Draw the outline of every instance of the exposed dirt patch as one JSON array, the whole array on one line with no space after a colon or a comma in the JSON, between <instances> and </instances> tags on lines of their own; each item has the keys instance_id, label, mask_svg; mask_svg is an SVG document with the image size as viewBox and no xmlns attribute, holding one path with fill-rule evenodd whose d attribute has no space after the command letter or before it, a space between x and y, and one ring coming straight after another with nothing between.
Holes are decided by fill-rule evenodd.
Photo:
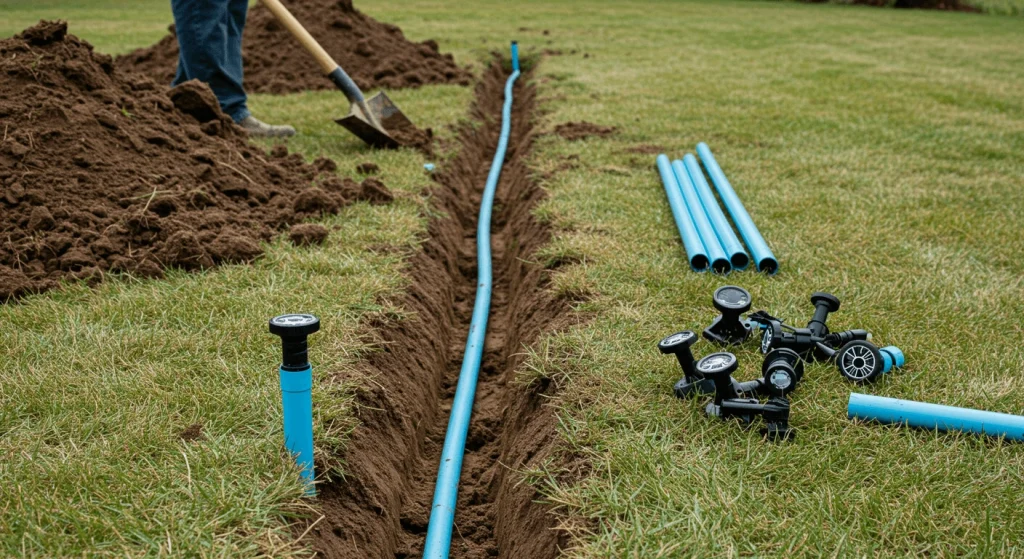
<instances>
[{"instance_id":1,"label":"exposed dirt patch","mask_svg":"<svg viewBox=\"0 0 1024 559\"><path fill-rule=\"evenodd\" d=\"M365 162L356 166L355 170L358 173L366 175L373 175L378 174L380 170L379 166L374 163L370 162Z\"/></svg>"},{"instance_id":2,"label":"exposed dirt patch","mask_svg":"<svg viewBox=\"0 0 1024 559\"><path fill-rule=\"evenodd\" d=\"M286 6L311 34L362 89L385 88L404 88L446 83L468 85L471 78L469 71L456 65L450 54L441 54L435 41L431 40L415 43L407 40L398 26L380 22L354 9L351 0L291 0ZM248 92L277 94L335 88L311 57L263 5L258 3L250 8L243 36L244 85ZM120 68L146 74L161 84L170 84L174 78L179 52L174 26L170 25L170 34L154 45L118 57L116 63Z\"/></svg>"},{"instance_id":3,"label":"exposed dirt patch","mask_svg":"<svg viewBox=\"0 0 1024 559\"><path fill-rule=\"evenodd\" d=\"M181 440L188 442L206 439L203 433L203 426L200 422L194 424L190 425L181 432L178 435Z\"/></svg>"},{"instance_id":4,"label":"exposed dirt patch","mask_svg":"<svg viewBox=\"0 0 1024 559\"><path fill-rule=\"evenodd\" d=\"M642 144L633 146L626 149L626 152L631 153L649 155L665 153L665 149L661 146L650 144Z\"/></svg>"},{"instance_id":5,"label":"exposed dirt patch","mask_svg":"<svg viewBox=\"0 0 1024 559\"><path fill-rule=\"evenodd\" d=\"M324 557L418 557L422 550L440 454L473 307L476 280L475 237L478 206L500 128L500 111L506 74L496 63L484 74L471 115L478 125L461 127L459 155L438 170L433 196L439 214L446 216L432 220L423 250L411 258L408 273L414 280L404 303L412 318L373 326L382 350L366 360L358 414L361 424L348 442L346 478L323 486L318 501L326 518L309 531L310 544ZM496 197L492 234L495 284L484 354L461 480L452 549L453 557L554 558L566 543L566 535L555 529L555 517L528 483L522 483L521 471L558 458L555 411L546 404L557 391L555 383L539 381L527 386L512 381L524 357L524 349L544 332L573 324L579 318L547 289L549 274L531 256L551 235L529 212L545 194L532 180L524 161L532 146L535 92L525 76L516 83L511 140Z\"/></svg>"},{"instance_id":6,"label":"exposed dirt patch","mask_svg":"<svg viewBox=\"0 0 1024 559\"><path fill-rule=\"evenodd\" d=\"M65 22L44 22L0 43L0 272L0 301L53 288L63 279L99 279L107 272L123 271L143 276L160 276L164 268L202 269L226 262L248 261L261 254L260 242L309 217L332 213L354 200L390 201L391 193L375 178L362 183L337 178L333 161L321 158L311 165L281 145L268 154L248 143L245 133L221 112L215 98L204 84L191 81L171 90L143 76L117 71L109 56L93 52L91 45L67 33Z\"/></svg>"},{"instance_id":7,"label":"exposed dirt patch","mask_svg":"<svg viewBox=\"0 0 1024 559\"><path fill-rule=\"evenodd\" d=\"M583 121L579 122L570 122L557 125L554 131L555 134L569 141L575 141L593 137L606 137L612 135L617 131L617 127L603 126Z\"/></svg>"}]
</instances>

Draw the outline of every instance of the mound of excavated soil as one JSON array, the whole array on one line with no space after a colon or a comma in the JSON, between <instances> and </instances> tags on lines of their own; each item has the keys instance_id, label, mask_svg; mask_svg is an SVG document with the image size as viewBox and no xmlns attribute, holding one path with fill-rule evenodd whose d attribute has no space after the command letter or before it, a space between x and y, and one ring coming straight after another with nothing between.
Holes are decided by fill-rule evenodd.
<instances>
[{"instance_id":1,"label":"mound of excavated soil","mask_svg":"<svg viewBox=\"0 0 1024 559\"><path fill-rule=\"evenodd\" d=\"M93 52L92 46L68 33L65 22L43 22L12 38L0 41L0 254L0 301L54 287L63 278L101 278L105 272L124 271L143 276L159 276L164 268L202 269L224 262L248 261L262 253L259 242L306 218L334 212L357 198L386 203L391 197L384 184L369 178L362 185L335 177L335 163L319 158L312 166L280 145L268 155L248 143L245 133L221 112L213 93L202 83L190 82L171 90L141 75L119 72L109 56Z\"/></svg>"},{"instance_id":2,"label":"mound of excavated soil","mask_svg":"<svg viewBox=\"0 0 1024 559\"><path fill-rule=\"evenodd\" d=\"M418 87L422 85L452 83L467 86L470 82L470 72L457 66L450 54L441 54L433 40L416 43L407 40L398 26L380 22L354 9L351 0L292 0L285 3L288 8L322 46L362 89ZM306 90L334 89L312 58L261 3L250 8L243 39L244 85L249 92L281 94ZM170 84L174 77L179 51L173 24L168 35L152 46L118 57L116 64L123 69L144 73L162 84Z\"/></svg>"}]
</instances>

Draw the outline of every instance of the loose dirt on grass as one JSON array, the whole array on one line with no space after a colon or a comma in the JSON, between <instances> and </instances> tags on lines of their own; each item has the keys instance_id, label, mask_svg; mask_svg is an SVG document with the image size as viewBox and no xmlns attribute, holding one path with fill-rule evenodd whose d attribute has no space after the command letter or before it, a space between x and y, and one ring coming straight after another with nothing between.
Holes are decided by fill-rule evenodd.
<instances>
[{"instance_id":1,"label":"loose dirt on grass","mask_svg":"<svg viewBox=\"0 0 1024 559\"><path fill-rule=\"evenodd\" d=\"M563 138L570 141L576 141L592 137L597 137L601 138L609 136L616 132L618 128L611 126L603 126L583 121L578 122L571 122L560 124L555 127L554 133Z\"/></svg>"},{"instance_id":2,"label":"loose dirt on grass","mask_svg":"<svg viewBox=\"0 0 1024 559\"><path fill-rule=\"evenodd\" d=\"M362 89L387 88L412 88L430 84L448 84L469 85L471 78L469 71L458 66L450 54L441 54L435 41L431 40L415 43L406 39L399 27L378 21L356 10L350 0L295 0L287 3L288 8L322 46ZM335 88L313 59L263 5L258 3L250 8L243 38L244 85L248 92L278 94ZM146 74L161 84L170 84L174 77L179 54L174 25L169 34L154 45L117 57L118 68Z\"/></svg>"},{"instance_id":3,"label":"loose dirt on grass","mask_svg":"<svg viewBox=\"0 0 1024 559\"><path fill-rule=\"evenodd\" d=\"M459 136L460 153L437 172L433 195L440 218L430 221L428 239L408 267L411 285L403 305L410 319L372 324L379 352L372 353L355 379L362 388L357 395L359 426L347 445L345 479L323 485L318 502L325 518L308 531L309 544L323 557L418 557L422 552L440 456L474 303L476 280L475 235L480 198L499 134L505 72L494 63L477 86L472 123L462 126ZM548 291L550 273L530 257L550 239L549 230L530 213L544 195L524 164L534 138L535 90L524 76L516 83L510 146L496 195L492 237L495 279L488 331L460 485L452 553L460 558L511 557L549 558L557 556L568 537L556 527L557 517L522 478L521 471L562 459L557 448L556 417L548 403L558 390L557 383L539 379L529 384L513 381L525 351L543 333L578 322L567 301Z\"/></svg>"},{"instance_id":4,"label":"loose dirt on grass","mask_svg":"<svg viewBox=\"0 0 1024 559\"><path fill-rule=\"evenodd\" d=\"M100 280L107 272L127 272L146 277L160 276L165 268L204 269L221 263L249 261L263 253L259 243L305 219L333 213L357 199L386 204L393 197L377 179L367 179L361 184L335 176L335 163L322 157L311 164L279 145L269 155L248 143L246 133L221 112L212 91L197 81L170 90L141 75L118 71L109 56L94 52L90 44L67 33L66 22L42 22L12 38L0 41L0 186L0 301L50 289L65 279Z\"/></svg>"}]
</instances>

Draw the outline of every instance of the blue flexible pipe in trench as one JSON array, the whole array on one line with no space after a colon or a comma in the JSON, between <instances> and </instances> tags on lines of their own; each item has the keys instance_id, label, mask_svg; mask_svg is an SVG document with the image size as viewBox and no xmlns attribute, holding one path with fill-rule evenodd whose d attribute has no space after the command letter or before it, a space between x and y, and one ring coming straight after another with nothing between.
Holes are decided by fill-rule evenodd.
<instances>
[{"instance_id":1,"label":"blue flexible pipe in trench","mask_svg":"<svg viewBox=\"0 0 1024 559\"><path fill-rule=\"evenodd\" d=\"M424 549L423 558L445 559L449 556L460 475L482 356L490 306L492 287L492 265L490 239L491 217L493 203L510 136L513 85L520 74L517 42L512 42L511 49L512 72L505 84L501 131L498 144L487 179L481 202L477 231L478 278L475 302L464 356L453 402L439 467Z\"/></svg>"}]
</instances>

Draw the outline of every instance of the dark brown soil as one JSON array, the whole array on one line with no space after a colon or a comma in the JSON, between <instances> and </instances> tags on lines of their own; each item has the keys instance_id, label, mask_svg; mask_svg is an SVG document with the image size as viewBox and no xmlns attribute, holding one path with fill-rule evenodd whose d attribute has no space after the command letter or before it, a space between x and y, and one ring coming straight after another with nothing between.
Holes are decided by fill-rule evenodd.
<instances>
[{"instance_id":1,"label":"dark brown soil","mask_svg":"<svg viewBox=\"0 0 1024 559\"><path fill-rule=\"evenodd\" d=\"M471 114L475 123L460 128L459 154L437 171L433 197L439 217L430 222L428 240L410 261L408 272L413 281L403 305L411 318L372 324L380 351L371 354L358 376L358 427L347 444L345 479L322 485L318 503L325 518L308 531L309 542L322 557L369 558L419 557L422 550L440 455L473 307L476 280L475 235L478 206L499 133L503 86L507 75L497 63L484 73ZM523 470L563 459L557 447L556 419L549 403L557 393L557 383L539 380L527 386L512 381L524 357L524 350L544 332L574 324L578 317L547 289L550 274L530 256L550 239L546 226L536 221L530 211L544 195L523 163L533 144L535 92L526 75L516 83L511 140L496 197L492 236L495 280L489 326L460 485L452 557L554 558L566 544L567 536L556 528L556 517L530 484L521 482Z\"/></svg>"},{"instance_id":2,"label":"dark brown soil","mask_svg":"<svg viewBox=\"0 0 1024 559\"><path fill-rule=\"evenodd\" d=\"M189 426L179 433L179 438L184 441L188 442L205 439L205 436L202 431L204 426L200 423L196 423Z\"/></svg>"},{"instance_id":3,"label":"dark brown soil","mask_svg":"<svg viewBox=\"0 0 1024 559\"><path fill-rule=\"evenodd\" d=\"M163 268L202 269L226 262L246 262L261 254L260 242L304 219L334 212L356 199L387 202L392 194L375 178L360 183L336 177L334 162L322 158L311 164L279 145L269 155L248 143L245 133L222 113L207 86L193 81L171 90L145 77L116 70L110 57L93 51L91 45L67 33L65 22L42 22L19 35L0 42L0 224L0 301L53 288L63 279L99 279L109 272L127 272L146 277L161 276Z\"/></svg>"},{"instance_id":4,"label":"dark brown soil","mask_svg":"<svg viewBox=\"0 0 1024 559\"><path fill-rule=\"evenodd\" d=\"M309 223L307 224L296 224L291 227L289 233L289 238L292 243L297 246L304 246L319 245L324 243L329 235L328 229L322 225Z\"/></svg>"},{"instance_id":5,"label":"dark brown soil","mask_svg":"<svg viewBox=\"0 0 1024 559\"><path fill-rule=\"evenodd\" d=\"M592 137L606 137L612 135L617 131L617 127L603 126L583 121L578 122L570 122L557 125L554 131L555 134L569 141L576 141Z\"/></svg>"},{"instance_id":6,"label":"dark brown soil","mask_svg":"<svg viewBox=\"0 0 1024 559\"><path fill-rule=\"evenodd\" d=\"M366 175L373 175L378 174L380 170L379 166L374 163L370 162L365 162L356 166L355 170L358 173Z\"/></svg>"},{"instance_id":7,"label":"dark brown soil","mask_svg":"<svg viewBox=\"0 0 1024 559\"><path fill-rule=\"evenodd\" d=\"M429 40L417 43L407 40L397 26L380 22L354 9L350 0L291 0L285 5L363 90L378 88L406 88L432 84L450 84L469 85L471 77L469 71L456 65L451 55L440 53L436 42ZM261 3L251 6L243 36L244 85L248 92L281 94L308 90L331 89L335 87L312 58ZM161 84L170 84L174 77L179 51L173 24L167 36L154 45L117 57L116 64L120 68L146 74Z\"/></svg>"}]
</instances>

